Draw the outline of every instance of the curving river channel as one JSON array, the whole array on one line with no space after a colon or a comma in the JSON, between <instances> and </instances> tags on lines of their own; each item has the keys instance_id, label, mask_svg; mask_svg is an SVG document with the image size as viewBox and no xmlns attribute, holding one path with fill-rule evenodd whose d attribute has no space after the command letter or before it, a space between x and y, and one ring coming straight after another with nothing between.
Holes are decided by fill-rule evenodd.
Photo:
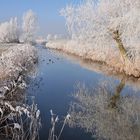
<instances>
[{"instance_id":1,"label":"curving river channel","mask_svg":"<svg viewBox=\"0 0 140 140\"><path fill-rule=\"evenodd\" d=\"M93 89L100 86L103 82L108 84L110 88L116 95L115 97L109 98L113 100L111 103L115 106L116 100L119 100L120 96L125 96L129 97L133 94L139 97L140 81L132 77L128 78L120 74L119 75L113 72L112 70L101 64L93 63L88 60L86 61L81 58L75 57L77 56L67 55L61 52L47 49L42 46L38 46L39 60L38 64L36 68L36 74L34 78L31 78L27 92L30 95L35 96L35 101L41 113L41 118L42 126L40 130L40 140L48 140L49 130L51 126L50 122L51 119L50 110L54 110L52 111L59 116L59 121L56 127L56 133L59 133L60 129L62 125L62 121L69 111L70 107L70 104L76 100L73 95L77 90L76 85L79 83L84 84L86 88ZM82 119L79 119L78 123L79 123L78 127L71 127L66 125L61 136L61 140L88 140L97 139L93 137L94 132L90 133L91 131L91 127L89 132L87 132L88 128L86 127L93 123L89 118L92 118L92 114L85 116L82 114L82 118L87 118L87 125L83 124ZM104 131L100 128L101 131L100 136L102 135L106 137L104 139L112 138L111 133L109 136L110 131L107 127L114 125L113 123L106 125L103 123L107 120L103 120L102 124L104 128L109 131ZM136 125L138 125L136 130L140 130L139 127L140 122L138 120ZM135 132L135 139L140 139L139 134L137 137L137 132ZM136 110L139 118L140 117L140 113L138 109ZM127 130L126 132L124 131L122 135L126 135L124 134L131 130ZM96 128L98 123L101 128L101 126L96 120ZM114 129L116 128L112 128L111 132L114 133ZM84 106L89 110L88 106ZM124 113L128 113L125 110ZM115 133L118 133L117 129ZM101 114L106 115L107 113ZM96 94L101 94L97 92ZM93 99L93 100L97 97L94 97ZM72 112L77 109L75 109L71 112ZM105 100L101 100L102 102ZM132 130L135 131L135 129ZM132 134L133 136L133 131Z\"/></svg>"}]
</instances>

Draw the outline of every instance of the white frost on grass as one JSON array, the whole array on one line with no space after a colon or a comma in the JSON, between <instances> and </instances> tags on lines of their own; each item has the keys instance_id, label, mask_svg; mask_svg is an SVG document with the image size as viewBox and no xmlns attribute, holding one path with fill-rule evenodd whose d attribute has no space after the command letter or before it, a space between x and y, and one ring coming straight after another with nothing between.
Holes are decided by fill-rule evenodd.
<instances>
[{"instance_id":1,"label":"white frost on grass","mask_svg":"<svg viewBox=\"0 0 140 140\"><path fill-rule=\"evenodd\" d=\"M85 59L89 59L94 61L101 62L106 64L110 67L112 67L115 71L120 72L124 72L128 75L132 75L137 77L138 76L140 75L139 55L136 56L137 60L133 63L128 62L124 64L123 60L119 53L119 52L116 48L110 47L112 48L107 47L100 49L102 48L94 48L94 44L90 43L83 42L75 40L50 40L46 45L46 47L63 51L67 53L70 53L81 57ZM100 41L99 43L101 43Z\"/></svg>"},{"instance_id":2,"label":"white frost on grass","mask_svg":"<svg viewBox=\"0 0 140 140\"><path fill-rule=\"evenodd\" d=\"M28 137L30 139L36 139L38 135L38 133L40 126L40 112L37 107L37 106L34 102L33 98L31 98L31 105L27 104L26 100L27 98L24 93L26 85L26 80L25 78L27 73L34 68L35 63L37 60L37 52L35 47L31 45L27 44L13 44L7 43L9 44L0 44L0 47L5 49L0 56L0 124L0 130L3 131L3 135L14 140L18 140L25 139ZM2 135L0 132L0 140ZM12 130L10 131L5 131L7 130Z\"/></svg>"},{"instance_id":3,"label":"white frost on grass","mask_svg":"<svg viewBox=\"0 0 140 140\"><path fill-rule=\"evenodd\" d=\"M28 44L11 44L11 47L7 48L7 50L2 53L0 57L0 78L3 78L9 76L7 77L12 76L13 78L16 74L17 76L19 72L26 71L28 67L34 66L33 65L34 63L37 59L37 53L35 47Z\"/></svg>"}]
</instances>

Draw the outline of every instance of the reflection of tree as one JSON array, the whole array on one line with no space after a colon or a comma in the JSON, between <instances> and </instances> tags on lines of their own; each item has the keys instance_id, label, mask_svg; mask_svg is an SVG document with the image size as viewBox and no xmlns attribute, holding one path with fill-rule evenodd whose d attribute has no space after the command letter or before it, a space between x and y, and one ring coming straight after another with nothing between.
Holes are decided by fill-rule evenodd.
<instances>
[{"instance_id":1,"label":"reflection of tree","mask_svg":"<svg viewBox=\"0 0 140 140\"><path fill-rule=\"evenodd\" d=\"M81 87L79 89L76 95L74 96L76 100L70 107L70 112L72 117L71 119L70 126L75 126L79 127L84 128L89 132L96 136L97 139L124 140L139 140L140 138L140 101L137 95L125 96L121 96L120 94L125 84L125 80L123 78L120 83L117 87L114 96L111 94L115 92L109 90L108 86L104 85L98 88L98 90L91 90ZM111 106L115 109L110 109ZM110 103L110 107L108 107ZM111 103L110 101L111 98Z\"/></svg>"},{"instance_id":2,"label":"reflection of tree","mask_svg":"<svg viewBox=\"0 0 140 140\"><path fill-rule=\"evenodd\" d=\"M118 100L119 100L121 92L125 86L125 80L124 77L116 88L115 93L111 98L111 100L109 106L109 107L113 108L118 106L116 106Z\"/></svg>"}]
</instances>

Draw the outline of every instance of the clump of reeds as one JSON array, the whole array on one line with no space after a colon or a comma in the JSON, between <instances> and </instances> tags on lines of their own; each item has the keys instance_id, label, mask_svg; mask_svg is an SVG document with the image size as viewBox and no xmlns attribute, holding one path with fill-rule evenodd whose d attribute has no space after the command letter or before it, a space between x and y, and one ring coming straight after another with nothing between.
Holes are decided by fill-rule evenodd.
<instances>
[{"instance_id":1,"label":"clump of reeds","mask_svg":"<svg viewBox=\"0 0 140 140\"><path fill-rule=\"evenodd\" d=\"M37 106L33 101L31 105L25 104L20 104L16 105L16 106L11 103L13 102L8 101L0 100L0 137L6 138L14 140L34 140L38 138L38 131L40 127L40 112L37 108Z\"/></svg>"},{"instance_id":2,"label":"clump of reeds","mask_svg":"<svg viewBox=\"0 0 140 140\"><path fill-rule=\"evenodd\" d=\"M56 124L57 124L59 120L58 116L54 114L52 110L50 110L51 116L51 127L49 132L49 136L48 140L59 140L61 136L65 126L69 121L70 119L70 114L67 114L65 118L64 119L62 126L57 136L55 133Z\"/></svg>"},{"instance_id":3,"label":"clump of reeds","mask_svg":"<svg viewBox=\"0 0 140 140\"><path fill-rule=\"evenodd\" d=\"M39 134L40 122L40 112L37 108L37 106L34 102L34 100L31 100L29 104L26 100L27 98L25 92L24 92L27 85L26 84L26 77L24 74L26 73L19 73L18 75L11 77L10 77L9 81L8 79L0 84L0 139L4 139L5 138L15 140L35 140L39 139L38 134ZM30 99L28 96L28 100Z\"/></svg>"}]
</instances>

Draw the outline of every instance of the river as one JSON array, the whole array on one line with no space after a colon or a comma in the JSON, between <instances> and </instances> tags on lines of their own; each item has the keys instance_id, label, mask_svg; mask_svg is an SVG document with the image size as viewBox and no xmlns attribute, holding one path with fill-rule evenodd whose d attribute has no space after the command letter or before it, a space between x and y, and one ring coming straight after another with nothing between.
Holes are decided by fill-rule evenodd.
<instances>
[{"instance_id":1,"label":"river","mask_svg":"<svg viewBox=\"0 0 140 140\"><path fill-rule=\"evenodd\" d=\"M124 77L120 73L119 75L115 74L110 74L112 70L106 71L107 67L99 64L92 63L88 61L80 60L83 58L77 58L76 56L68 55L58 51L47 49L42 46L38 46L39 61L36 68L36 73L35 77L31 78L29 85L26 92L30 95L35 96L35 101L41 113L41 118L42 126L40 130L40 140L48 140L49 130L51 127L50 121L51 119L50 110L54 110L52 111L59 116L59 122L56 127L56 133L58 134L62 125L62 121L67 114L69 110L70 103L74 100L73 95L76 90L76 85L79 83L84 83L85 86L95 88L100 85L100 82L104 81L108 81L112 83L117 86ZM67 125L64 129L62 134L61 139L66 140L91 140L93 139L90 133L85 132L83 128L71 128ZM122 95L128 95L134 93L139 93L139 80L134 78L125 78L125 85L122 91Z\"/></svg>"}]
</instances>

